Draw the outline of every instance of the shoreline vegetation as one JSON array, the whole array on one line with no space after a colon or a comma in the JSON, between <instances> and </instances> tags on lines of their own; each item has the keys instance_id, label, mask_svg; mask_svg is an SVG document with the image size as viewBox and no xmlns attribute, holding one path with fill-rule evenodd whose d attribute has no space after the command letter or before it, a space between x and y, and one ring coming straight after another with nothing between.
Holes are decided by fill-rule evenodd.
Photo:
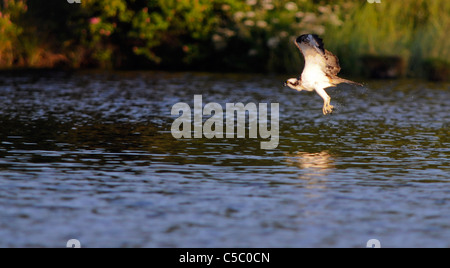
<instances>
[{"instance_id":1,"label":"shoreline vegetation","mask_svg":"<svg viewBox=\"0 0 450 268\"><path fill-rule=\"evenodd\" d=\"M379 4L366 1L337 0L333 1L289 0L82 0L80 4L71 4L63 0L29 0L0 0L0 70L29 69L78 69L93 68L126 70L133 69L268 73L300 73L304 61L292 41L299 35L305 33L319 34L324 40L325 47L339 57L343 75L376 78L414 77L438 81L450 80L450 39L447 35L450 28L450 0L415 0L393 1L382 0Z\"/></svg>"}]
</instances>

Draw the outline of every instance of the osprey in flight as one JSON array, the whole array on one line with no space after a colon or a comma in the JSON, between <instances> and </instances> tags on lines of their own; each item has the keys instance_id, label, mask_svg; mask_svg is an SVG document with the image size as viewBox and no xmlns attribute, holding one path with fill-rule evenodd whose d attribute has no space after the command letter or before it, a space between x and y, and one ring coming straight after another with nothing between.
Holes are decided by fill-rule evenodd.
<instances>
[{"instance_id":1,"label":"osprey in flight","mask_svg":"<svg viewBox=\"0 0 450 268\"><path fill-rule=\"evenodd\" d=\"M337 77L337 75L341 69L340 67L338 58L330 52L324 48L323 40L314 34L306 34L300 36L295 40L295 44L303 54L305 61L305 65L302 73L299 79L295 78L290 78L285 82L285 86L287 86L298 91L306 90L311 91L315 90L324 100L323 113L325 115L332 112L333 107L330 103L331 99L324 89L335 86L342 83L352 84L362 86L361 84Z\"/></svg>"}]
</instances>

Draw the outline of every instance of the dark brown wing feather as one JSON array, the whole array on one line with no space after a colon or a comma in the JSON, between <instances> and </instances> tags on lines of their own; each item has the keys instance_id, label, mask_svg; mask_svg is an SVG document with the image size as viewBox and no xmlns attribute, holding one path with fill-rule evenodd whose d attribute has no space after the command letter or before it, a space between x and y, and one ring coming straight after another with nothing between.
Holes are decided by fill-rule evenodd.
<instances>
[{"instance_id":1,"label":"dark brown wing feather","mask_svg":"<svg viewBox=\"0 0 450 268\"><path fill-rule=\"evenodd\" d=\"M337 57L327 50L325 50L325 54L324 57L326 61L326 68L325 72L326 74L330 79L330 83L334 85L337 85L341 83L354 84L354 85L363 86L362 84L345 79L337 77L337 75L341 69L339 64L339 60Z\"/></svg>"},{"instance_id":2,"label":"dark brown wing feather","mask_svg":"<svg viewBox=\"0 0 450 268\"><path fill-rule=\"evenodd\" d=\"M326 74L330 76L335 76L339 73L341 69L339 64L339 60L337 56L333 55L330 51L326 50L325 49L325 54L324 56L326 64L325 71Z\"/></svg>"},{"instance_id":3,"label":"dark brown wing feather","mask_svg":"<svg viewBox=\"0 0 450 268\"><path fill-rule=\"evenodd\" d=\"M325 53L324 57L326 61L326 68L325 72L326 74L330 79L330 83L334 85L337 85L341 83L354 84L354 85L363 86L362 84L345 79L338 77L337 76L341 69L339 64L339 60L337 56L333 55L332 53L325 49Z\"/></svg>"}]
</instances>

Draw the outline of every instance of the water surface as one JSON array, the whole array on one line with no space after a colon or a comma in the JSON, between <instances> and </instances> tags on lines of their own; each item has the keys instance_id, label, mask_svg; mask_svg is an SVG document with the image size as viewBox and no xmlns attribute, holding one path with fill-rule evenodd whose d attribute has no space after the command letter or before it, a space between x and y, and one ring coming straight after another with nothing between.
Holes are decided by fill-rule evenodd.
<instances>
[{"instance_id":1,"label":"water surface","mask_svg":"<svg viewBox=\"0 0 450 268\"><path fill-rule=\"evenodd\" d=\"M315 93L299 93L282 86L285 76L144 72L80 73L0 73L0 247L64 247L68 239L79 239L83 247L364 247L368 239L377 238L383 247L450 247L450 85L411 80L365 81L367 88L342 87L329 91L336 110L331 116L322 116L322 99ZM232 103L280 103L280 143L276 150L260 150L261 139L173 139L169 128L176 117L170 115L172 106L178 102L186 102L193 107L194 94L203 94L203 102Z\"/></svg>"}]
</instances>

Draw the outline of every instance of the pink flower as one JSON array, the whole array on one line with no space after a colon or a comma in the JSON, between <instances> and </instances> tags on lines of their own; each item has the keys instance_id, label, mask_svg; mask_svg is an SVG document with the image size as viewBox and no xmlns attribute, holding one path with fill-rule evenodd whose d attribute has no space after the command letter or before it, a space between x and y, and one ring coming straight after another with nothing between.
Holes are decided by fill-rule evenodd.
<instances>
[{"instance_id":1,"label":"pink flower","mask_svg":"<svg viewBox=\"0 0 450 268\"><path fill-rule=\"evenodd\" d=\"M102 35L105 35L105 30L104 29L100 29L99 33Z\"/></svg>"},{"instance_id":2,"label":"pink flower","mask_svg":"<svg viewBox=\"0 0 450 268\"><path fill-rule=\"evenodd\" d=\"M99 31L101 35L110 36L111 35L111 31L103 29L99 29L101 30Z\"/></svg>"},{"instance_id":3,"label":"pink flower","mask_svg":"<svg viewBox=\"0 0 450 268\"><path fill-rule=\"evenodd\" d=\"M94 24L93 25L97 24L101 22L101 18L98 17L94 17L89 20L90 24Z\"/></svg>"}]
</instances>

